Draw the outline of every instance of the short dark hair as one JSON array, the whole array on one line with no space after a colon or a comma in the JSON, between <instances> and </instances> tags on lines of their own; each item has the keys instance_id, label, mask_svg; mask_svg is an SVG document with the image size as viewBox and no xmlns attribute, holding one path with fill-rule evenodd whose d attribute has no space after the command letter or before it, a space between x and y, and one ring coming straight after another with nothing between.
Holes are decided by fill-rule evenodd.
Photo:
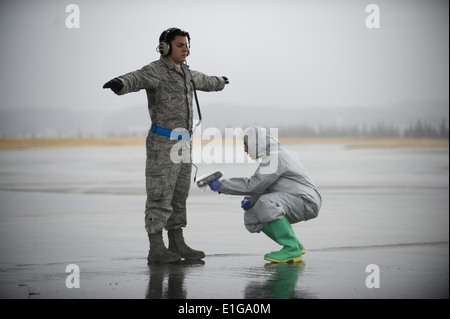
<instances>
[{"instance_id":1,"label":"short dark hair","mask_svg":"<svg viewBox=\"0 0 450 319\"><path fill-rule=\"evenodd\" d=\"M178 28L170 28L162 32L161 36L160 34L159 42L165 42L167 41L169 45L173 39L174 40L176 36L183 36L188 38L188 42L190 42L190 38L189 33Z\"/></svg>"}]
</instances>

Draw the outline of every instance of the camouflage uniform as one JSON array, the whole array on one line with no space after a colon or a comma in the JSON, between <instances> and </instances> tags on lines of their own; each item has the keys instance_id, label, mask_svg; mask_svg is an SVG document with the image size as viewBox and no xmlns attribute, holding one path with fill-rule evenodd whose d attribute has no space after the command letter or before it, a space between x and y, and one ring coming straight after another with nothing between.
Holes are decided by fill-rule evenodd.
<instances>
[{"instance_id":1,"label":"camouflage uniform","mask_svg":"<svg viewBox=\"0 0 450 319\"><path fill-rule=\"evenodd\" d=\"M164 228L168 230L186 226L186 202L190 188L191 170L191 141L173 139L149 131L146 142L147 153L146 168L146 184L147 198L145 212L145 228L150 235L159 232ZM225 85L225 81L222 77L210 76L191 70L185 63L179 67L170 62L166 57L161 56L159 60L153 62L134 72L131 72L119 77L125 87L116 94L120 95L145 89L147 94L148 108L152 123L156 126L184 133L188 132L192 133L193 123L193 86L191 81L193 81L197 90L206 91L221 91ZM172 162L170 155L171 150L179 151L184 158L179 162Z\"/></svg>"}]
</instances>

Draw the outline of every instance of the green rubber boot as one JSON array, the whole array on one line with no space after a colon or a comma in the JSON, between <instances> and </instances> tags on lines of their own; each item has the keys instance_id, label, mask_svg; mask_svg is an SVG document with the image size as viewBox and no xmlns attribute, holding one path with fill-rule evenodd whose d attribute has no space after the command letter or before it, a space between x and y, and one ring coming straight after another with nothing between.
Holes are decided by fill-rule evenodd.
<instances>
[{"instance_id":1,"label":"green rubber boot","mask_svg":"<svg viewBox=\"0 0 450 319\"><path fill-rule=\"evenodd\" d=\"M306 252L306 250L300 241L297 238L297 243L301 253L303 256ZM267 233L265 233L268 237L275 241L276 241L274 237L272 237L273 235L269 232Z\"/></svg>"},{"instance_id":2,"label":"green rubber boot","mask_svg":"<svg viewBox=\"0 0 450 319\"><path fill-rule=\"evenodd\" d=\"M301 253L303 256L306 252L306 250L299 240L297 238L297 243Z\"/></svg>"},{"instance_id":3,"label":"green rubber boot","mask_svg":"<svg viewBox=\"0 0 450 319\"><path fill-rule=\"evenodd\" d=\"M302 254L300 250L299 243L291 226L289 222L285 216L283 218L273 221L263 226L262 231L270 238L276 242L284 247L279 251L272 252L264 255L264 259L273 262L279 263L296 262L300 262Z\"/></svg>"}]
</instances>

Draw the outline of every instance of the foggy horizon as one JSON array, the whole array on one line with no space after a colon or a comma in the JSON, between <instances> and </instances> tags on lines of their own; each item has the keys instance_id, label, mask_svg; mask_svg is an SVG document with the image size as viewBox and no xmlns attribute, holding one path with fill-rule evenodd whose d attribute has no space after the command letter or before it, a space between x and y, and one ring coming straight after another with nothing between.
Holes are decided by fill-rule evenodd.
<instances>
[{"instance_id":1,"label":"foggy horizon","mask_svg":"<svg viewBox=\"0 0 450 319\"><path fill-rule=\"evenodd\" d=\"M383 108L362 110L357 107L341 108L337 110L332 108L302 108L301 116L293 117L291 108L269 107L259 108L258 113L247 117L235 118L235 114L239 114L241 107L230 107L206 106L202 107L203 120L200 129L217 128L222 131L226 128L244 128L254 125L264 126L270 128L278 128L281 137L433 137L448 138L448 106L444 103L431 104L427 103L413 105L407 103ZM117 137L122 136L145 137L151 124L146 104L129 106L116 110L105 115L102 111L96 110L91 111L59 108L42 108L38 110L27 108L0 110L0 137ZM426 116L421 116L424 107L427 111ZM195 110L194 123L199 121ZM39 121L33 120L40 117Z\"/></svg>"}]
</instances>

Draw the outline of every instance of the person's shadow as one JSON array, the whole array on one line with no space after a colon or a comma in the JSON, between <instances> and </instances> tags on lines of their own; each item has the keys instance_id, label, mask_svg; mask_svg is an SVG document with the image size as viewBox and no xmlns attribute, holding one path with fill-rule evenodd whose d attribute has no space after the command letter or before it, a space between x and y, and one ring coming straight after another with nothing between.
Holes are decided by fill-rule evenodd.
<instances>
[{"instance_id":1,"label":"person's shadow","mask_svg":"<svg viewBox=\"0 0 450 319\"><path fill-rule=\"evenodd\" d=\"M264 265L264 273L267 274L264 281L255 281L249 282L245 289L245 299L286 299L305 298L309 298L305 292L296 292L296 287L298 280L306 266L302 261L297 263L271 263Z\"/></svg>"},{"instance_id":2,"label":"person's shadow","mask_svg":"<svg viewBox=\"0 0 450 319\"><path fill-rule=\"evenodd\" d=\"M186 299L187 293L186 288L184 285L184 279L186 274L191 268L204 266L205 262L201 260L196 260L194 261L183 261L176 263L165 263L167 264L152 263L148 265L149 269L149 282L145 297L147 299Z\"/></svg>"}]
</instances>

